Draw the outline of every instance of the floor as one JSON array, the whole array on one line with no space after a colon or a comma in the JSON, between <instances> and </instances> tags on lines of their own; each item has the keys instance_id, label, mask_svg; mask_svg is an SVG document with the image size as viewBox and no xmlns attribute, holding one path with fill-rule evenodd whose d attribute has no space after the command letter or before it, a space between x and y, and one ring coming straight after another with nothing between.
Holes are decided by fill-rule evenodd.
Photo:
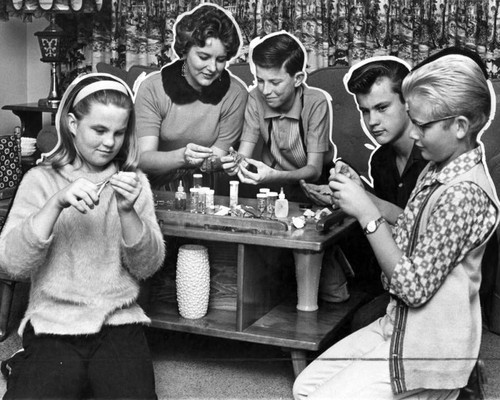
<instances>
[{"instance_id":1,"label":"floor","mask_svg":"<svg viewBox=\"0 0 500 400\"><path fill-rule=\"evenodd\" d=\"M292 399L293 372L288 353L279 348L187 334L149 329L148 336L154 359L158 399L264 399L268 400ZM500 400L500 336L484 329L481 351L481 357L485 361L488 381L485 385L486 400ZM15 331L23 310L21 305L26 301L26 290L16 290L12 313L11 335L0 345L0 359L5 359L20 347L20 340ZM0 377L0 397L5 393L5 380Z\"/></svg>"}]
</instances>

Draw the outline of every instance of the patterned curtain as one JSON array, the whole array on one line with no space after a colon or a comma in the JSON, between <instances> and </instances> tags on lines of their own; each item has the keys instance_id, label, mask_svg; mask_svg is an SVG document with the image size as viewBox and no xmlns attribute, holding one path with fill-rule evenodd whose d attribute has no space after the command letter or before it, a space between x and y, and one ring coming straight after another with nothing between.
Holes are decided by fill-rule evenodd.
<instances>
[{"instance_id":1,"label":"patterned curtain","mask_svg":"<svg viewBox=\"0 0 500 400\"><path fill-rule=\"evenodd\" d=\"M455 45L475 50L482 56L486 63L492 78L498 77L500 61L500 18L498 14L499 0L215 0L214 2L231 12L239 24L245 44L243 53L238 61L246 61L249 43L254 37L278 30L284 30L294 33L304 44L308 53L308 67L310 71L324 66L341 65L352 65L366 58L376 55L395 55L413 65L429 55L444 48ZM171 48L173 24L177 16L199 4L201 0L104 0L101 11L90 15L81 13L58 16L58 22L74 32L73 51L78 59L77 64L92 68L101 60L125 69L135 64L160 66L169 62L174 55ZM0 17L7 18L9 13L4 4L12 0L0 0Z\"/></svg>"}]
</instances>

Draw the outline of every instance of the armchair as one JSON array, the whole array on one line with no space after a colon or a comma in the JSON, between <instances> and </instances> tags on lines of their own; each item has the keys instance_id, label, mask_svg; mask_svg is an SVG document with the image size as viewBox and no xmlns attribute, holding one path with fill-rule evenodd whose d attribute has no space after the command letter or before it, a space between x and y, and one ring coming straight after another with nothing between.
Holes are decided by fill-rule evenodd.
<instances>
[{"instance_id":1,"label":"armchair","mask_svg":"<svg viewBox=\"0 0 500 400\"><path fill-rule=\"evenodd\" d=\"M11 202L22 176L20 133L5 135L0 136L0 234L7 217ZM12 280L0 270L0 341L6 337L8 319L12 302L13 292L16 282Z\"/></svg>"}]
</instances>

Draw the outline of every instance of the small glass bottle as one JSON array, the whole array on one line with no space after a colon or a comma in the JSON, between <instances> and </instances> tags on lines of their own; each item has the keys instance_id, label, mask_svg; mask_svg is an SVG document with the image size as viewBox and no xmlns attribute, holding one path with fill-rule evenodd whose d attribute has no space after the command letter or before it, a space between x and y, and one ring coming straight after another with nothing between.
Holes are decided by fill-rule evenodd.
<instances>
[{"instance_id":1,"label":"small glass bottle","mask_svg":"<svg viewBox=\"0 0 500 400\"><path fill-rule=\"evenodd\" d=\"M190 202L189 211L192 213L197 213L198 211L198 206L199 192L198 194L199 188L190 188Z\"/></svg>"},{"instance_id":2,"label":"small glass bottle","mask_svg":"<svg viewBox=\"0 0 500 400\"><path fill-rule=\"evenodd\" d=\"M285 195L282 187L281 189L278 200L276 200L275 205L275 216L278 218L285 218L288 216L289 208L288 201L285 197Z\"/></svg>"},{"instance_id":3,"label":"small glass bottle","mask_svg":"<svg viewBox=\"0 0 500 400\"><path fill-rule=\"evenodd\" d=\"M174 209L183 211L186 210L186 201L187 197L183 187L182 180L181 181L180 179L178 188L174 198Z\"/></svg>"},{"instance_id":4,"label":"small glass bottle","mask_svg":"<svg viewBox=\"0 0 500 400\"><path fill-rule=\"evenodd\" d=\"M258 193L257 196L257 209L258 211L260 216L262 217L265 215L266 209L266 202L267 194L265 193Z\"/></svg>"}]
</instances>

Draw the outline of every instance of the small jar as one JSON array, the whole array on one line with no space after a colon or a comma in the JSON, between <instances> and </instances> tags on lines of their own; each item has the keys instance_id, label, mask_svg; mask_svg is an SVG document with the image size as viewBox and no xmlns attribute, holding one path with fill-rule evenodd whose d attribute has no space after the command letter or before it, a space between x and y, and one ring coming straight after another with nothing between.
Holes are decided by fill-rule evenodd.
<instances>
[{"instance_id":1,"label":"small jar","mask_svg":"<svg viewBox=\"0 0 500 400\"><path fill-rule=\"evenodd\" d=\"M197 174L193 174L193 187L196 188L201 188L203 184L203 175L198 173Z\"/></svg>"},{"instance_id":2,"label":"small jar","mask_svg":"<svg viewBox=\"0 0 500 400\"><path fill-rule=\"evenodd\" d=\"M270 192L267 194L266 201L266 216L271 219L274 215L275 211L275 203L278 198L278 193L276 192Z\"/></svg>"},{"instance_id":3,"label":"small jar","mask_svg":"<svg viewBox=\"0 0 500 400\"><path fill-rule=\"evenodd\" d=\"M206 206L206 192L205 188L201 187L203 188L198 188L198 198L197 209L197 213L204 214L205 214Z\"/></svg>"},{"instance_id":4,"label":"small jar","mask_svg":"<svg viewBox=\"0 0 500 400\"><path fill-rule=\"evenodd\" d=\"M265 193L258 193L257 196L257 209L261 217L265 215L266 211L266 202L267 194Z\"/></svg>"},{"instance_id":5,"label":"small jar","mask_svg":"<svg viewBox=\"0 0 500 400\"><path fill-rule=\"evenodd\" d=\"M207 189L205 193L205 203L206 213L209 214L214 214L215 210L214 197L214 193L215 193L214 189Z\"/></svg>"}]
</instances>

